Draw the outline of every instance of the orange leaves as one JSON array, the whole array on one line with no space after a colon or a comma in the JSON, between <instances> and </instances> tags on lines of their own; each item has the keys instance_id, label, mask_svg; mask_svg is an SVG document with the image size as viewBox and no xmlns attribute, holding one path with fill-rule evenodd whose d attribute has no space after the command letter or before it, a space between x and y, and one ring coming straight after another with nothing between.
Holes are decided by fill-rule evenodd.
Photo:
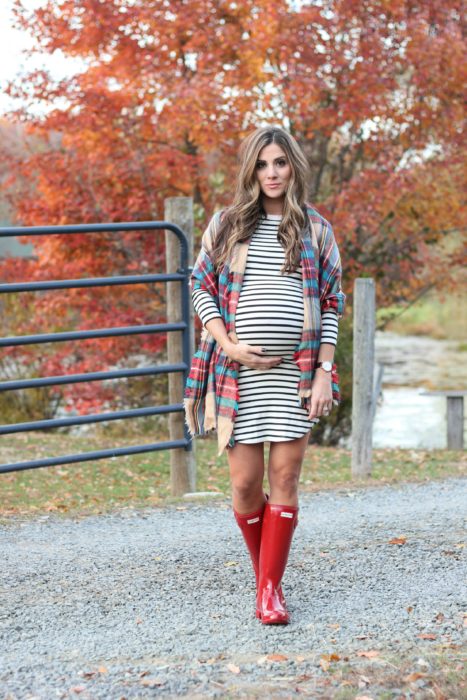
<instances>
[{"instance_id":1,"label":"orange leaves","mask_svg":"<svg viewBox=\"0 0 467 700\"><path fill-rule=\"evenodd\" d=\"M378 656L379 656L380 652L377 650L360 650L362 651L357 651L355 655L360 656L367 658L374 658Z\"/></svg>"},{"instance_id":2,"label":"orange leaves","mask_svg":"<svg viewBox=\"0 0 467 700\"><path fill-rule=\"evenodd\" d=\"M236 674L236 675L240 673L240 668L236 665L232 663L228 663L230 664L227 664L227 668L231 673Z\"/></svg>"},{"instance_id":3,"label":"orange leaves","mask_svg":"<svg viewBox=\"0 0 467 700\"><path fill-rule=\"evenodd\" d=\"M320 658L319 664L323 671L328 671L332 662L339 661L341 657L337 654L336 653L332 653L330 654L322 654Z\"/></svg>"},{"instance_id":4,"label":"orange leaves","mask_svg":"<svg viewBox=\"0 0 467 700\"><path fill-rule=\"evenodd\" d=\"M21 109L20 116L34 128L23 150L3 136L11 182L10 195L15 221L30 225L98 221L162 219L164 197L178 195L193 196L201 219L232 198L236 173L238 140L262 119L287 125L305 151L312 170L308 197L332 221L341 252L349 304L353 279L363 273L377 279L378 306L411 301L432 284L451 283L463 260L457 240L444 247L445 231L461 226L462 196L463 42L454 14L461 6L457 0L448 9L442 0L427 3L338 1L328 13L316 4L268 0L216 3L205 0L166 3L143 0L120 0L43 3L34 11L18 8L18 24L40 39L43 52L59 51L82 60L82 70L58 82L42 71L35 71L9 88L35 110ZM161 265L159 247L136 239L121 246L114 240L107 245L89 240L77 247L71 239L35 241L39 268L75 272L91 268L96 274L117 269L125 262L136 271L149 259L152 269ZM88 315L88 306L77 310Z\"/></svg>"},{"instance_id":5,"label":"orange leaves","mask_svg":"<svg viewBox=\"0 0 467 700\"><path fill-rule=\"evenodd\" d=\"M283 662L288 660L288 657L285 655L277 653L273 654L270 654L266 656L266 660L273 662Z\"/></svg>"},{"instance_id":6,"label":"orange leaves","mask_svg":"<svg viewBox=\"0 0 467 700\"><path fill-rule=\"evenodd\" d=\"M393 544L402 545L406 543L407 539L405 536L401 536L399 537L395 537L388 541L389 544Z\"/></svg>"}]
</instances>

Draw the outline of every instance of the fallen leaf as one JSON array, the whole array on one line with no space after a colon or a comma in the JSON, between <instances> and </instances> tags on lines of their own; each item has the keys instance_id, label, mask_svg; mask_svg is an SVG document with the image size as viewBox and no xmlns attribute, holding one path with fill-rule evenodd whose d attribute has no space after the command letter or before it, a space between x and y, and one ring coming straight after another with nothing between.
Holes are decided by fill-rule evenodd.
<instances>
[{"instance_id":1,"label":"fallen leaf","mask_svg":"<svg viewBox=\"0 0 467 700\"><path fill-rule=\"evenodd\" d=\"M298 676L296 680L297 683L300 683L305 682L311 679L312 677L312 676L307 674L303 674L299 676Z\"/></svg>"},{"instance_id":2,"label":"fallen leaf","mask_svg":"<svg viewBox=\"0 0 467 700\"><path fill-rule=\"evenodd\" d=\"M413 682L420 678L426 677L428 675L427 674L419 672L414 672L402 678L402 680L406 683L408 683Z\"/></svg>"},{"instance_id":3,"label":"fallen leaf","mask_svg":"<svg viewBox=\"0 0 467 700\"><path fill-rule=\"evenodd\" d=\"M270 654L266 657L268 661L277 662L287 661L288 657L282 654Z\"/></svg>"},{"instance_id":4,"label":"fallen leaf","mask_svg":"<svg viewBox=\"0 0 467 700\"><path fill-rule=\"evenodd\" d=\"M141 686L152 688L159 687L165 684L165 681L162 680L157 678L151 678L147 679L144 679L140 681Z\"/></svg>"},{"instance_id":5,"label":"fallen leaf","mask_svg":"<svg viewBox=\"0 0 467 700\"><path fill-rule=\"evenodd\" d=\"M98 672L101 673L107 673L108 671L108 669L107 668L103 666L99 666L98 668Z\"/></svg>"},{"instance_id":6,"label":"fallen leaf","mask_svg":"<svg viewBox=\"0 0 467 700\"><path fill-rule=\"evenodd\" d=\"M381 653L377 650L361 650L363 651L358 651L356 652L358 656L363 656L368 658L372 658L377 656Z\"/></svg>"},{"instance_id":7,"label":"fallen leaf","mask_svg":"<svg viewBox=\"0 0 467 700\"><path fill-rule=\"evenodd\" d=\"M416 636L420 637L418 638L425 639L431 639L433 640L437 638L437 635L430 633L422 633Z\"/></svg>"},{"instance_id":8,"label":"fallen leaf","mask_svg":"<svg viewBox=\"0 0 467 700\"><path fill-rule=\"evenodd\" d=\"M330 663L326 658L321 658L319 663L320 663L321 668L325 671L326 671L329 669Z\"/></svg>"},{"instance_id":9,"label":"fallen leaf","mask_svg":"<svg viewBox=\"0 0 467 700\"><path fill-rule=\"evenodd\" d=\"M240 668L236 665L232 663L228 663L230 664L227 664L227 668L231 673L238 674L240 673Z\"/></svg>"},{"instance_id":10,"label":"fallen leaf","mask_svg":"<svg viewBox=\"0 0 467 700\"><path fill-rule=\"evenodd\" d=\"M142 623L142 619L138 617L137 619L136 617L135 623L138 625Z\"/></svg>"},{"instance_id":11,"label":"fallen leaf","mask_svg":"<svg viewBox=\"0 0 467 700\"><path fill-rule=\"evenodd\" d=\"M406 543L407 539L405 536L399 536L401 537L396 537L391 539L388 543L390 544L394 544L401 545Z\"/></svg>"},{"instance_id":12,"label":"fallen leaf","mask_svg":"<svg viewBox=\"0 0 467 700\"><path fill-rule=\"evenodd\" d=\"M73 692L79 694L85 690L87 688L84 686L73 686L70 688L70 692Z\"/></svg>"},{"instance_id":13,"label":"fallen leaf","mask_svg":"<svg viewBox=\"0 0 467 700\"><path fill-rule=\"evenodd\" d=\"M239 563L236 561L226 561L228 562L224 562L224 566L227 567L229 567L237 565Z\"/></svg>"}]
</instances>

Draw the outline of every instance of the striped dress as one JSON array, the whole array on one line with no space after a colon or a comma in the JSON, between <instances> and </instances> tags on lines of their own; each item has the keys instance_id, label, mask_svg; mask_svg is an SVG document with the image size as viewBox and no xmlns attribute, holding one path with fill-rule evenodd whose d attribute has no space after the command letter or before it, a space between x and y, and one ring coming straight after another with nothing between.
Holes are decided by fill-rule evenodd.
<instances>
[{"instance_id":1,"label":"striped dress","mask_svg":"<svg viewBox=\"0 0 467 700\"><path fill-rule=\"evenodd\" d=\"M241 443L275 442L295 439L306 433L319 419L308 420L306 409L301 408L297 390L300 375L300 371L293 359L294 350L300 340L303 323L303 294L301 265L291 274L282 275L280 271L284 261L284 251L276 236L282 215L268 215L259 222L249 244L245 272L236 313L235 327L239 342L266 348L266 354L283 357L280 364L267 370L252 369L240 364L238 380L239 396L238 412L234 424L234 440ZM206 291L199 289L193 293L194 307L203 324L221 316L213 299ZM323 313L321 342L336 344L338 327L337 313L331 310Z\"/></svg>"}]
</instances>

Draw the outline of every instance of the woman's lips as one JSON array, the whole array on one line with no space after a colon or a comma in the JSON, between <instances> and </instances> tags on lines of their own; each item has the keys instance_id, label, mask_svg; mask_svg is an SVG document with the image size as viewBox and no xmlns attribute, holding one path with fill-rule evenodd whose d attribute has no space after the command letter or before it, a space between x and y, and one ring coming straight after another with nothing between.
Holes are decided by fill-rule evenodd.
<instances>
[{"instance_id":1,"label":"woman's lips","mask_svg":"<svg viewBox=\"0 0 467 700\"><path fill-rule=\"evenodd\" d=\"M267 187L272 188L276 188L280 186L279 183L275 183L273 184L267 184Z\"/></svg>"}]
</instances>

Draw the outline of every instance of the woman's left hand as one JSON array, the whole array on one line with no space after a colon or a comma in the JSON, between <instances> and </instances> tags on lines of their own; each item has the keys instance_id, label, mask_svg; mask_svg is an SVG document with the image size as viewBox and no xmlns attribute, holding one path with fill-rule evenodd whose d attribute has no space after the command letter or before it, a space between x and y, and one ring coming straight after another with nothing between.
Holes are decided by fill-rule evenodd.
<instances>
[{"instance_id":1,"label":"woman's left hand","mask_svg":"<svg viewBox=\"0 0 467 700\"><path fill-rule=\"evenodd\" d=\"M329 415L333 405L332 392L332 386L331 373L328 373L318 368L312 381L312 390L310 408L308 417L310 420L325 415L323 416Z\"/></svg>"}]
</instances>

